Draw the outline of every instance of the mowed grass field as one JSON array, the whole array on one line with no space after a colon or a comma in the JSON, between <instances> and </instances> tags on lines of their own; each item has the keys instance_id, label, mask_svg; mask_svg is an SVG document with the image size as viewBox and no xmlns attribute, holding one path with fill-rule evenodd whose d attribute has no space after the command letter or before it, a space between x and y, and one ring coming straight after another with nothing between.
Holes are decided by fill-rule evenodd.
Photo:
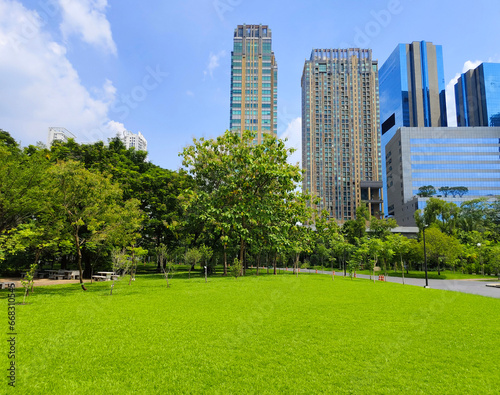
<instances>
[{"instance_id":1,"label":"mowed grass field","mask_svg":"<svg viewBox=\"0 0 500 395\"><path fill-rule=\"evenodd\" d=\"M111 282L93 283L85 293L76 284L36 288L27 305L17 305L16 388L12 391L7 385L7 374L3 375L1 393L48 394L199 393L250 393L261 394L284 393L352 393L493 394L499 391L500 373L498 362L500 347L500 299L358 279L336 278L333 282L331 276L301 274L298 278L290 274L251 276L232 278L212 277L207 284L199 277L190 280L174 277L169 289L161 275L141 275L128 287L128 277L116 283L112 296L108 295ZM8 358L2 358L3 372L8 368ZM7 310L4 306L4 326L7 333ZM18 288L18 302L23 301Z\"/></svg>"}]
</instances>

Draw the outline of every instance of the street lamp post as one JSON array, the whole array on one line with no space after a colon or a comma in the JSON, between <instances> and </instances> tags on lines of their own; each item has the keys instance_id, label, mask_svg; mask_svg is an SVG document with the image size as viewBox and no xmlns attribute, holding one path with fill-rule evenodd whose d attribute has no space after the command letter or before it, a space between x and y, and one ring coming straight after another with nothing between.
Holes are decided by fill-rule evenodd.
<instances>
[{"instance_id":1,"label":"street lamp post","mask_svg":"<svg viewBox=\"0 0 500 395\"><path fill-rule=\"evenodd\" d=\"M481 273L484 277L484 268L482 260L481 251L481 243L477 243L478 250L479 254L481 269Z\"/></svg>"},{"instance_id":2,"label":"street lamp post","mask_svg":"<svg viewBox=\"0 0 500 395\"><path fill-rule=\"evenodd\" d=\"M429 288L428 281L427 261L426 247L425 230L425 228L429 225L424 224L423 227L423 234L424 252L424 261L425 277L425 281L426 281L424 289L425 288Z\"/></svg>"}]
</instances>

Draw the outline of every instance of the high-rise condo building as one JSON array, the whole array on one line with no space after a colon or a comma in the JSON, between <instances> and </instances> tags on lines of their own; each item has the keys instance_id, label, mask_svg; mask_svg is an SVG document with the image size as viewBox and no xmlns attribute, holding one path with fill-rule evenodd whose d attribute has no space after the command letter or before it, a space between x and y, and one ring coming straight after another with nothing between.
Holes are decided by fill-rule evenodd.
<instances>
[{"instance_id":1,"label":"high-rise condo building","mask_svg":"<svg viewBox=\"0 0 500 395\"><path fill-rule=\"evenodd\" d=\"M457 126L500 126L500 63L482 63L478 67L463 74L455 85L455 98L456 104Z\"/></svg>"},{"instance_id":2,"label":"high-rise condo building","mask_svg":"<svg viewBox=\"0 0 500 395\"><path fill-rule=\"evenodd\" d=\"M138 151L147 151L147 141L140 131L137 135L129 131L124 131L123 134L122 140L125 145L127 149L129 149L133 147Z\"/></svg>"},{"instance_id":3,"label":"high-rise condo building","mask_svg":"<svg viewBox=\"0 0 500 395\"><path fill-rule=\"evenodd\" d=\"M64 143L68 142L68 139L72 138L72 139L76 140L76 136L68 130L62 127L49 127L48 134L48 147L52 147L51 146L54 141L61 141Z\"/></svg>"},{"instance_id":4,"label":"high-rise condo building","mask_svg":"<svg viewBox=\"0 0 500 395\"><path fill-rule=\"evenodd\" d=\"M384 214L389 215L394 215L394 211L387 192L387 170L385 164L386 151L385 147L400 127L447 127L447 115L445 91L446 87L445 83L442 46L423 41L407 44L399 44L382 66L379 73L380 91L381 139L382 170L384 189Z\"/></svg>"},{"instance_id":5,"label":"high-rise condo building","mask_svg":"<svg viewBox=\"0 0 500 395\"><path fill-rule=\"evenodd\" d=\"M319 210L325 209L340 223L355 218L356 209L362 204L367 204L372 215L378 216L381 212L382 194L379 133L380 127L379 113L378 64L369 49L313 49L310 59L305 61L301 82L302 90L302 164L305 174L303 181L303 190L307 190L320 198Z\"/></svg>"},{"instance_id":6,"label":"high-rise condo building","mask_svg":"<svg viewBox=\"0 0 500 395\"><path fill-rule=\"evenodd\" d=\"M247 130L256 132L256 142L261 142L263 133L277 135L277 65L272 47L272 38L271 29L266 25L238 25L234 32L234 44L231 59L231 89L230 112L230 130L239 132Z\"/></svg>"}]
</instances>

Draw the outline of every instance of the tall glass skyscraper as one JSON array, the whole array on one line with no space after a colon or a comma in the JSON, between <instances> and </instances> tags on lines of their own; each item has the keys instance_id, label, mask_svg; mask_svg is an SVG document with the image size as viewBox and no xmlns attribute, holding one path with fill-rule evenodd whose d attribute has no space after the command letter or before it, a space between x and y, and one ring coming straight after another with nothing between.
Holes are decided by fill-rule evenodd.
<instances>
[{"instance_id":1,"label":"tall glass skyscraper","mask_svg":"<svg viewBox=\"0 0 500 395\"><path fill-rule=\"evenodd\" d=\"M384 196L387 196L387 178L385 162L386 153L385 147L399 127L447 127L447 117L445 91L445 83L442 46L424 41L407 44L399 44L380 69L379 77L380 85L381 142L383 185L384 183ZM386 198L384 204L384 214L389 215L394 215L393 211L389 209L390 203Z\"/></svg>"},{"instance_id":2,"label":"tall glass skyscraper","mask_svg":"<svg viewBox=\"0 0 500 395\"><path fill-rule=\"evenodd\" d=\"M230 131L237 131L248 130L256 132L256 142L260 143L262 139L262 132L277 135L277 65L272 47L272 40L271 29L266 25L238 25L234 32L234 44L231 59L231 89L230 112Z\"/></svg>"},{"instance_id":3,"label":"tall glass skyscraper","mask_svg":"<svg viewBox=\"0 0 500 395\"><path fill-rule=\"evenodd\" d=\"M371 49L314 49L309 60L305 62L301 81L302 91L302 164L305 174L303 181L303 188L321 199L318 210L325 209L340 223L355 217L356 208L363 204L367 204L372 214L378 216L382 209L379 128L378 62L372 59Z\"/></svg>"},{"instance_id":4,"label":"tall glass skyscraper","mask_svg":"<svg viewBox=\"0 0 500 395\"><path fill-rule=\"evenodd\" d=\"M462 74L455 86L455 94L457 118L457 126L500 126L500 63L482 63L476 69L470 70Z\"/></svg>"}]
</instances>

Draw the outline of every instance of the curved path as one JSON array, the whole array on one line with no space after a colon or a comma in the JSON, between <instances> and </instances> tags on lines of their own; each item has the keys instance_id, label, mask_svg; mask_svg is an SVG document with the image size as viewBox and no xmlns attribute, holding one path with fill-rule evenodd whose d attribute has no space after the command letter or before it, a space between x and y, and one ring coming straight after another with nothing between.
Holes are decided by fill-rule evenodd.
<instances>
[{"instance_id":1,"label":"curved path","mask_svg":"<svg viewBox=\"0 0 500 395\"><path fill-rule=\"evenodd\" d=\"M440 280L430 279L428 280L429 288L454 291L479 295L496 298L500 298L500 288L491 287L487 287L486 284L493 283L498 283L497 278L493 277L491 281L467 280ZM425 279L415 278L405 278L404 280L406 285L420 286L425 287ZM402 284L402 277L386 277L386 281L389 282ZM300 269L300 272L315 273L315 270L309 269ZM361 278L370 279L369 275L358 274L357 277ZM318 274L326 274L331 275L331 271L320 271L319 269ZM336 271L336 276L343 277L343 272ZM375 280L378 281L378 274Z\"/></svg>"}]
</instances>

